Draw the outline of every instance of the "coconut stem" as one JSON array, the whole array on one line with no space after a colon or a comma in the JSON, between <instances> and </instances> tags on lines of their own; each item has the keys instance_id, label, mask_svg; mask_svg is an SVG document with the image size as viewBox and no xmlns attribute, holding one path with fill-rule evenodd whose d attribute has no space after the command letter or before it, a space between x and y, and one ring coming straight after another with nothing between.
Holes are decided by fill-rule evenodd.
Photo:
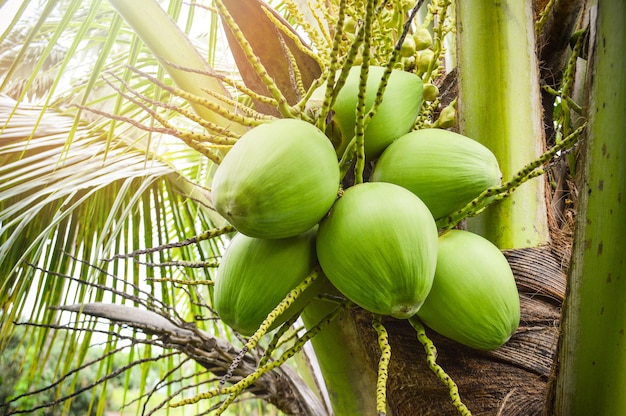
<instances>
[{"instance_id":1,"label":"coconut stem","mask_svg":"<svg viewBox=\"0 0 626 416\"><path fill-rule=\"evenodd\" d=\"M204 231L200 234L184 240L150 248L137 250L129 253L116 255L102 261L109 262L116 260L131 258L146 254L162 251L174 248L184 247L224 235L235 231L235 228L230 225L217 228L214 228Z\"/></svg>"},{"instance_id":2,"label":"coconut stem","mask_svg":"<svg viewBox=\"0 0 626 416\"><path fill-rule=\"evenodd\" d=\"M488 147L494 154L506 179L542 154L544 146L539 76L533 20L532 2L512 0L493 2L482 0L456 0L456 13L458 69L458 117L460 132ZM533 181L520 188L502 203L494 204L480 216L468 221L468 229L486 237L500 248L519 248L545 244L549 239L547 210L545 204L545 184L541 181Z\"/></svg>"},{"instance_id":3,"label":"coconut stem","mask_svg":"<svg viewBox=\"0 0 626 416\"><path fill-rule=\"evenodd\" d=\"M296 321L301 314L297 313L283 324L280 327L276 332L267 346L263 355L259 361L258 364L259 367L266 365L277 346L278 342L281 338L291 327Z\"/></svg>"},{"instance_id":4,"label":"coconut stem","mask_svg":"<svg viewBox=\"0 0 626 416\"><path fill-rule=\"evenodd\" d=\"M365 149L364 144L365 134L366 94L369 71L370 49L371 39L372 35L371 30L375 12L375 0L369 0L367 4L364 27L363 25L364 39L363 37L362 63L360 72L359 87L356 109L356 124L355 128L356 150L355 179L355 184L363 183L363 174L365 163Z\"/></svg>"}]
</instances>

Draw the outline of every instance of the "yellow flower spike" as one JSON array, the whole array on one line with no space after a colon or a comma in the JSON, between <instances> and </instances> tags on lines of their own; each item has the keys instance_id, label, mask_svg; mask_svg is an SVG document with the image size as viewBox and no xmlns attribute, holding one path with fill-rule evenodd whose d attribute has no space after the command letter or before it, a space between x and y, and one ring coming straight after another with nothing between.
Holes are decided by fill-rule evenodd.
<instances>
[{"instance_id":1,"label":"yellow flower spike","mask_svg":"<svg viewBox=\"0 0 626 416\"><path fill-rule=\"evenodd\" d=\"M457 385L447 373L436 363L437 353L436 347L426 334L424 327L417 317L415 316L409 319L409 321L417 333L417 338L424 348L427 356L427 363L429 367L435 374L448 388L452 403L457 409L462 416L471 416L471 412L462 402L459 394Z\"/></svg>"},{"instance_id":2,"label":"yellow flower spike","mask_svg":"<svg viewBox=\"0 0 626 416\"><path fill-rule=\"evenodd\" d=\"M297 286L289 292L286 296L267 317L254 334L249 339L244 348L250 350L255 347L262 336L266 333L278 316L282 314L301 294L309 286L319 277L319 271L317 268Z\"/></svg>"},{"instance_id":3,"label":"yellow flower spike","mask_svg":"<svg viewBox=\"0 0 626 416\"><path fill-rule=\"evenodd\" d=\"M356 148L355 180L355 184L363 183L363 174L365 163L365 147L364 143L366 120L366 87L368 79L369 70L370 44L372 35L371 30L375 12L374 2L368 2L363 30L364 31L363 50L363 63L361 67L359 87L356 110L356 124L355 128Z\"/></svg>"},{"instance_id":4,"label":"yellow flower spike","mask_svg":"<svg viewBox=\"0 0 626 416\"><path fill-rule=\"evenodd\" d=\"M379 360L376 393L376 406L378 416L382 416L386 415L386 395L388 375L388 368L391 358L391 347L388 341L388 334L382 322L381 315L374 315L372 324L378 335L378 343L381 350L381 356Z\"/></svg>"},{"instance_id":5,"label":"yellow flower spike","mask_svg":"<svg viewBox=\"0 0 626 416\"><path fill-rule=\"evenodd\" d=\"M233 386L224 388L212 390L207 392L201 393L195 396L172 403L171 402L167 407L174 408L183 406L197 403L201 400L208 399L221 395L232 393L238 390Z\"/></svg>"},{"instance_id":6,"label":"yellow flower spike","mask_svg":"<svg viewBox=\"0 0 626 416\"><path fill-rule=\"evenodd\" d=\"M231 378L233 373L239 365L246 353L254 348L262 336L266 334L276 319L285 312L302 293L308 287L316 280L319 275L318 269L314 269L300 284L290 291L280 303L269 313L267 317L233 360L230 366L218 384L218 390L222 389L226 382Z\"/></svg>"},{"instance_id":7,"label":"yellow flower spike","mask_svg":"<svg viewBox=\"0 0 626 416\"><path fill-rule=\"evenodd\" d=\"M213 394L209 395L211 391L192 398L175 403L169 407L175 407L179 405L195 403L202 398L225 394L230 394L229 398L226 399L216 411L215 415L221 415L236 398L242 392L264 374L282 365L290 358L300 351L307 342L316 335L327 325L335 319L350 303L347 302L340 305L325 317L316 325L308 331L300 338L296 340L293 346L286 351L276 360L266 364L244 378L232 387L215 390ZM205 396L197 400L194 399L201 396ZM191 402L188 400L196 400Z\"/></svg>"},{"instance_id":8,"label":"yellow flower spike","mask_svg":"<svg viewBox=\"0 0 626 416\"><path fill-rule=\"evenodd\" d=\"M184 71L192 73L196 73L217 79L241 93L248 96L254 100L275 107L278 105L276 100L274 98L259 94L246 86L243 82L238 81L213 71L208 72L189 68L169 62L166 62L168 66ZM208 90L203 88L202 91L206 92L223 101L224 101L224 96L211 90ZM239 103L235 108L242 108Z\"/></svg>"},{"instance_id":9,"label":"yellow flower spike","mask_svg":"<svg viewBox=\"0 0 626 416\"><path fill-rule=\"evenodd\" d=\"M281 326L274 335L269 343L265 349L264 353L258 363L258 367L262 367L265 366L271 357L272 354L275 350L280 340L284 334L288 331L298 318L301 314L297 313L283 324Z\"/></svg>"},{"instance_id":10,"label":"yellow flower spike","mask_svg":"<svg viewBox=\"0 0 626 416\"><path fill-rule=\"evenodd\" d=\"M194 112L174 104L153 99L133 89L131 85L117 75L112 73L107 73L117 81L136 97L141 101L138 101L129 95L125 93L111 82L105 79L105 82L114 88L124 97L136 103L154 116L160 123L162 119L154 110L142 104L146 103L154 107L159 107L168 110L176 112L205 128L209 131L222 136L233 138L232 145L240 135L232 130L219 125L210 121L206 120ZM212 74L205 72L188 69L174 64L167 63L175 69L186 70L195 73L201 73L209 76L213 76ZM211 91L212 94L219 99L225 96L217 94ZM223 80L228 78L219 78Z\"/></svg>"},{"instance_id":11,"label":"yellow flower spike","mask_svg":"<svg viewBox=\"0 0 626 416\"><path fill-rule=\"evenodd\" d=\"M358 53L359 47L363 41L362 30L357 30L357 35L352 42L346 55L343 59L343 63L340 62L342 39L344 32L343 27L343 23L346 18L346 0L340 0L337 22L334 39L333 39L328 77L324 98L320 110L317 126L321 131L325 131L329 115L338 93L345 83L348 76L348 72L355 60ZM339 69L342 64L344 66L339 76L336 80L334 75Z\"/></svg>"},{"instance_id":12,"label":"yellow flower spike","mask_svg":"<svg viewBox=\"0 0 626 416\"><path fill-rule=\"evenodd\" d=\"M203 106L215 112L226 119L242 125L250 127L258 125L273 119L274 117L255 112L254 116L245 116L237 112L233 112L227 108L207 99L187 92L179 88L168 85L156 78L136 68L129 67L130 70L141 76L164 90L189 102Z\"/></svg>"},{"instance_id":13,"label":"yellow flower spike","mask_svg":"<svg viewBox=\"0 0 626 416\"><path fill-rule=\"evenodd\" d=\"M321 69L324 67L324 63L320 58L320 56L304 45L301 38L295 34L295 32L291 30L271 12L267 9L262 9L270 21L271 21L280 29L282 33L293 41L297 49L310 57L317 62ZM292 8L295 13L290 15L300 23L302 28L306 31L312 27L304 21L304 19L296 6L295 10ZM292 67L296 70L298 69L297 64ZM284 49L290 54L289 47ZM306 34L310 34L314 31L310 31Z\"/></svg>"},{"instance_id":14,"label":"yellow flower spike","mask_svg":"<svg viewBox=\"0 0 626 416\"><path fill-rule=\"evenodd\" d=\"M279 113L285 118L294 118L294 114L292 113L292 109L289 105L287 100L274 80L268 72L260 60L254 52L251 46L227 8L221 0L215 0L215 5L225 23L230 29L232 33L248 61L262 81L273 98L277 100Z\"/></svg>"},{"instance_id":15,"label":"yellow flower spike","mask_svg":"<svg viewBox=\"0 0 626 416\"><path fill-rule=\"evenodd\" d=\"M207 399L226 394L232 394L229 398L225 400L215 414L217 415L222 414L225 410L234 400L237 396L264 374L278 367L299 352L307 342L321 331L324 327L330 323L347 307L354 305L350 302L344 302L327 315L317 324L308 331L300 338L296 340L293 346L286 351L276 360L268 363L260 367L254 372L244 378L234 385L229 387L221 388L202 393L193 397L169 404L169 407L178 407L190 404L194 404L203 399Z\"/></svg>"}]
</instances>

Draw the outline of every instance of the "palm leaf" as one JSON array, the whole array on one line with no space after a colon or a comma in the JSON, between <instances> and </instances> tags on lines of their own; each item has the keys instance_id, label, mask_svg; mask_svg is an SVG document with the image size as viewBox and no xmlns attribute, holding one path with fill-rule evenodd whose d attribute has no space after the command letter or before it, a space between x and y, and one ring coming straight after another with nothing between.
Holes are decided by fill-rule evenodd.
<instances>
[{"instance_id":1,"label":"palm leaf","mask_svg":"<svg viewBox=\"0 0 626 416\"><path fill-rule=\"evenodd\" d=\"M175 84L185 92L215 101L228 111L229 94L216 76L205 76L218 72L203 61L193 45L172 19L184 15L182 2L171 2L167 13L152 8L164 24L145 28L141 18L133 24L132 13L143 13L158 3L149 1L115 4L137 34L110 7L108 2L49 2L45 16L32 17L32 3L20 9L11 28L18 28L20 23L29 27L16 54L7 48L9 30L2 37L0 64L10 69L1 86L18 100L0 97L0 298L3 302L0 317L0 345L11 339L15 322L30 322L21 338L25 349L44 357L23 367L31 378L47 368L72 384L88 356L93 334L101 331L105 337L102 358L95 361L101 392L105 392L115 351L120 350L113 323L106 330L91 319L58 325L71 319L55 305L94 303L137 303L133 295L140 287L153 299L175 307L182 319L191 320L208 312L202 306L209 297L205 290L197 292L170 283L174 281L205 279L212 274L205 269L158 267L171 261L205 259L218 255L224 245L219 238L162 252L146 253L146 265L135 261L102 262L104 258L188 238L224 221L211 209L207 191L200 185L209 183L213 164L199 153L164 133L159 124L168 119L181 128L197 129L196 120L183 111L190 107L206 119L225 123L219 117L169 87ZM154 359L148 347L139 351L132 344L129 353L129 363L139 356L149 359L141 364L144 375ZM223 325L201 321L197 324L233 340L232 334ZM171 376L182 362L180 356L170 356L161 363ZM187 30L191 30L197 17L193 7L187 11ZM51 345L59 346L66 359L54 361ZM26 105L20 102L27 96L42 103L38 106ZM53 74L46 84L37 81L39 73ZM53 55L61 43L66 54ZM140 398L150 387L142 381ZM215 34L216 20L213 16L210 33ZM103 407L93 394L92 406ZM242 129L228 122L234 133ZM50 331L55 328L73 328L69 331ZM38 57L26 64L25 56ZM172 384L167 382L167 389L173 395ZM80 67L89 61L88 70ZM55 406L70 406L59 401Z\"/></svg>"},{"instance_id":2,"label":"palm leaf","mask_svg":"<svg viewBox=\"0 0 626 416\"><path fill-rule=\"evenodd\" d=\"M146 159L146 152L118 141L110 150L103 132L83 127L77 130L77 138L69 149L65 150L68 129L73 126L72 118L46 113L34 137L29 138L27 146L24 140L31 134L29 128L39 116L40 109L19 107L14 111L11 127L6 128L1 138L0 156L2 160L0 196L0 219L2 226L0 250L1 268L6 276L0 289L2 296L9 296L14 304L27 295L33 271L23 265L25 261L37 264L46 253L45 245L50 239L65 233L66 244L49 249L57 256L62 256L61 249L73 255L93 244L88 240L95 238L97 250L84 258L95 262L99 259L112 256L121 250L132 250L138 248L135 244L159 244L153 240L139 241L135 238L120 245L119 239L130 240L123 234L130 232L127 222L132 221L135 228L141 225L142 217L132 210L140 207L149 213L155 200L146 200L144 195L155 194L161 204L176 200L175 185L178 181L192 186L184 176L163 159ZM0 103L0 114L14 108L11 100L4 98ZM16 319L15 311L8 314L3 319ZM188 169L191 174L199 168ZM170 207L168 212L177 212Z\"/></svg>"},{"instance_id":3,"label":"palm leaf","mask_svg":"<svg viewBox=\"0 0 626 416\"><path fill-rule=\"evenodd\" d=\"M13 321L51 322L58 317L46 307L63 303L72 303L104 299L102 290L88 291L78 283L71 284L53 273L81 276L82 280L106 283L107 277L84 265L72 264L66 254L79 255L92 264L100 264L103 258L142 247L159 245L166 239L181 237L180 230L195 232L211 223L194 204L191 215L178 209L178 204L185 204L185 197L176 193L176 182L191 183L165 159L146 159L146 150L131 147L118 140L107 146L107 134L84 125L77 128L72 145L66 150L67 130L74 125L73 118L48 112L44 114L34 135L31 131L32 125L40 116L40 108L15 107L13 100L4 97L0 105L0 114L13 113L10 127L6 127L1 137L0 200L0 269L2 273L0 298L4 299L1 318L3 340L9 339ZM67 352L78 351L78 363L84 358L89 343L74 334L68 334L62 341ZM137 286L141 268L131 264L121 267L114 265L112 273L131 276ZM48 331L43 330L30 337L28 342L44 352L49 341ZM178 297L173 286L152 285L152 291L161 298L173 299ZM68 360L67 365L60 365L56 371L60 374L68 372L72 361ZM111 287L125 287L123 279L110 282ZM200 162L186 170L192 175L197 174ZM152 214L155 209L163 213L160 217ZM190 156L185 148L183 154L188 161ZM211 246L205 246L206 253L211 253ZM42 268L54 274L41 273ZM28 264L44 266L38 269ZM188 307L185 313L194 313ZM169 156L175 160L175 152Z\"/></svg>"},{"instance_id":4,"label":"palm leaf","mask_svg":"<svg viewBox=\"0 0 626 416\"><path fill-rule=\"evenodd\" d=\"M106 299L103 290L88 290L79 282L70 282L54 273L79 276L81 280L106 282L107 277L82 263L71 262L69 255L79 256L92 264L101 264L100 259L139 248L156 246L172 239L183 239L211 226L211 209L185 199L188 192L196 201L207 202L206 192L189 180L204 180L211 164L205 158L185 146L175 145L170 138L154 140L152 132L142 132L125 124L82 111L58 112L67 103L87 104L150 124L150 115L134 104L123 101L103 80L103 71L121 74L128 85L146 95L168 100L169 94L159 93L159 87L143 78L133 79L126 65L154 68L155 59L104 2L72 2L69 9L50 9L47 18L51 15L65 23L59 25L40 17L28 32L32 41L23 43L21 53L4 55L13 68L24 68L24 56L41 56L24 71L13 70L3 81L16 97L43 97L42 107L24 106L3 96L0 105L0 229L0 296L2 307L0 318L0 337L2 344L11 339L14 321L52 322L63 317L46 306ZM23 369L33 377L51 365L55 374L63 375L86 358L90 334L49 332L46 327L32 328L22 336L25 350L37 351L44 357ZM73 39L64 59L46 60L52 46L41 51L39 39L46 39L44 22L56 28L53 39ZM124 276L138 284L155 272L132 263L110 265L111 273ZM47 62L56 75L46 89L29 94L38 86L35 69L44 67ZM171 303L179 290L164 283L151 284L151 292ZM200 258L198 247L183 249L167 258L159 255L157 261ZM74 73L86 59L97 63L92 71L78 71L79 78L67 79L66 72ZM67 359L54 363L48 361L52 345L59 345ZM201 246L206 256L212 256L216 244L206 243ZM78 15L90 16L80 24L73 20L81 3L84 7ZM111 286L131 290L122 279L109 282ZM194 307L187 304L180 312L194 316ZM160 272L164 276L181 274L173 269ZM167 157L154 158L159 145ZM154 75L168 83L157 67ZM93 323L85 322L81 327L93 329ZM101 376L107 372L108 364L100 368ZM115 340L105 350L115 349Z\"/></svg>"}]
</instances>

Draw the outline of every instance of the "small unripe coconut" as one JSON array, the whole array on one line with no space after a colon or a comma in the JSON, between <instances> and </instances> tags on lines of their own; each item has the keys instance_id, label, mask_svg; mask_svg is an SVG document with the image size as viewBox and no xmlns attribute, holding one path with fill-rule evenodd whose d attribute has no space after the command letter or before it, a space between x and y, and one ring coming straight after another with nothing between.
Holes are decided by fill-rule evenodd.
<instances>
[{"instance_id":1,"label":"small unripe coconut","mask_svg":"<svg viewBox=\"0 0 626 416\"><path fill-rule=\"evenodd\" d=\"M415 55L416 51L416 46L414 38L411 36L406 36L401 46L400 52L400 56L403 57L411 57Z\"/></svg>"},{"instance_id":2,"label":"small unripe coconut","mask_svg":"<svg viewBox=\"0 0 626 416\"><path fill-rule=\"evenodd\" d=\"M455 106L455 101L442 109L437 120L432 126L441 129L445 129L453 127L456 120L456 114L457 114Z\"/></svg>"},{"instance_id":3,"label":"small unripe coconut","mask_svg":"<svg viewBox=\"0 0 626 416\"><path fill-rule=\"evenodd\" d=\"M413 35L414 41L415 39L416 49L419 51L429 48L433 45L433 41L432 36L430 32L427 28L423 27L418 27Z\"/></svg>"},{"instance_id":4,"label":"small unripe coconut","mask_svg":"<svg viewBox=\"0 0 626 416\"><path fill-rule=\"evenodd\" d=\"M345 20L344 25L344 30L346 33L350 33L352 34L356 33L356 32L358 25L357 21L353 18L350 17Z\"/></svg>"},{"instance_id":5,"label":"small unripe coconut","mask_svg":"<svg viewBox=\"0 0 626 416\"><path fill-rule=\"evenodd\" d=\"M437 99L439 95L439 90L437 86L431 83L426 83L428 84L424 84L423 97L424 101L432 102L433 101Z\"/></svg>"},{"instance_id":6,"label":"small unripe coconut","mask_svg":"<svg viewBox=\"0 0 626 416\"><path fill-rule=\"evenodd\" d=\"M419 73L426 73L432 62L434 61L435 57L434 51L430 49L426 49L418 52L417 63L417 68Z\"/></svg>"}]
</instances>

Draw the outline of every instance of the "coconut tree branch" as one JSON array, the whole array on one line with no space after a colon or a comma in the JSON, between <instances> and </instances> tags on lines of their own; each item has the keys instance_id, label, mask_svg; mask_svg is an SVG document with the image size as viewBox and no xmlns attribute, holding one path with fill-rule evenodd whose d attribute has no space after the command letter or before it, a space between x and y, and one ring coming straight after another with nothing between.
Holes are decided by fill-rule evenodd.
<instances>
[{"instance_id":1,"label":"coconut tree branch","mask_svg":"<svg viewBox=\"0 0 626 416\"><path fill-rule=\"evenodd\" d=\"M530 2L504 1L496 5L480 0L474 2L457 1L457 20L459 63L459 123L461 132L487 146L497 157L504 180L508 180L514 173L541 155L544 149L541 112L538 68ZM519 188L512 197L492 206L480 216L468 221L468 229L485 236L501 248L514 248L540 245L549 240L544 184L539 181L532 181Z\"/></svg>"},{"instance_id":2,"label":"coconut tree branch","mask_svg":"<svg viewBox=\"0 0 626 416\"><path fill-rule=\"evenodd\" d=\"M233 360L240 355L240 350L224 340L214 337L190 324L183 322L177 323L153 311L124 305L93 302L91 303L55 306L52 309L74 312L105 319L134 328L158 337L162 340L164 347L178 350L190 356L197 362L215 375L220 376L228 372ZM260 376L249 388L253 393L276 405L286 414L301 415L322 415L327 414L323 406L298 375L286 367L281 366ZM256 360L245 354L238 367L234 372L233 379L239 380L256 371Z\"/></svg>"}]
</instances>

